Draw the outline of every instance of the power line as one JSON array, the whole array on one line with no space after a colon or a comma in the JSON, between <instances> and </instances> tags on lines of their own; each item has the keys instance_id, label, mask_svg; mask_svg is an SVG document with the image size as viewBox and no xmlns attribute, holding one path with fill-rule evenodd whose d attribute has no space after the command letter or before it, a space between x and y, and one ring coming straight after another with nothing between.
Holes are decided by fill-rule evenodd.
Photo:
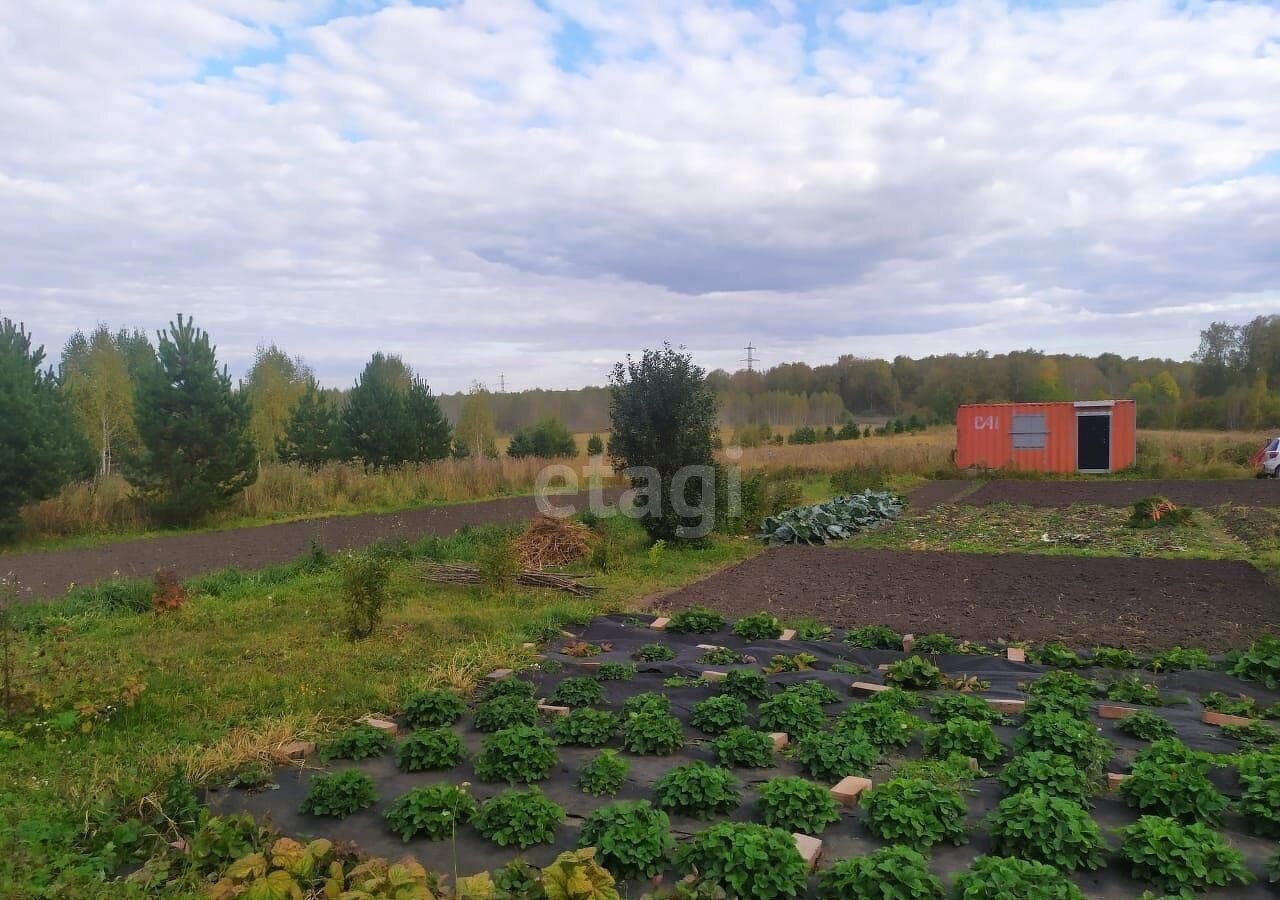
<instances>
[{"instance_id":1,"label":"power line","mask_svg":"<svg viewBox=\"0 0 1280 900\"><path fill-rule=\"evenodd\" d=\"M499 393L506 393L505 378L505 374L500 372L499 377Z\"/></svg>"},{"instance_id":2,"label":"power line","mask_svg":"<svg viewBox=\"0 0 1280 900\"><path fill-rule=\"evenodd\" d=\"M746 363L746 369L748 373L753 373L755 360L754 351L757 349L749 342L745 348L747 355L743 361Z\"/></svg>"}]
</instances>

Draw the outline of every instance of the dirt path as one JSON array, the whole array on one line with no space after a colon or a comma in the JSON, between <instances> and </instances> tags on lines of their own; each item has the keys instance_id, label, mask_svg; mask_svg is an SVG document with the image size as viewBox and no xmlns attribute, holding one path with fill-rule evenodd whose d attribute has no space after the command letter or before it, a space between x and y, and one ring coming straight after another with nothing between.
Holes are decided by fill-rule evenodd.
<instances>
[{"instance_id":1,"label":"dirt path","mask_svg":"<svg viewBox=\"0 0 1280 900\"><path fill-rule=\"evenodd\" d=\"M1246 646L1264 631L1280 629L1280 596L1259 571L1244 562L934 552L867 549L785 547L768 551L659 600L662 609L704 604L734 617L767 609L784 619L811 617L835 626L885 624L903 632L938 632L983 641L1002 639L1059 640L1077 648L1105 644L1140 649L1164 649L1175 645L1204 647L1213 651Z\"/></svg>"},{"instance_id":2,"label":"dirt path","mask_svg":"<svg viewBox=\"0 0 1280 900\"><path fill-rule=\"evenodd\" d=\"M1271 479L1167 480L1026 481L1009 479L988 482L976 491L962 498L958 502L975 505L1003 503L1042 507L1063 507L1077 502L1107 506L1127 506L1149 496L1162 495L1179 504L1194 506L1213 506L1225 504L1255 507L1280 507L1280 481Z\"/></svg>"},{"instance_id":3,"label":"dirt path","mask_svg":"<svg viewBox=\"0 0 1280 900\"><path fill-rule=\"evenodd\" d=\"M313 538L330 551L362 547L382 538L414 540L430 535L448 535L465 526L512 524L525 521L538 511L533 497L518 497L406 510L394 513L339 516L221 531L213 531L133 540L92 547L30 552L0 556L0 572L16 574L24 597L39 600L63 595L72 585L84 585L107 579L149 577L159 568L171 567L184 578L233 566L247 571L291 562L307 551ZM585 506L586 494L578 497L578 506Z\"/></svg>"}]
</instances>

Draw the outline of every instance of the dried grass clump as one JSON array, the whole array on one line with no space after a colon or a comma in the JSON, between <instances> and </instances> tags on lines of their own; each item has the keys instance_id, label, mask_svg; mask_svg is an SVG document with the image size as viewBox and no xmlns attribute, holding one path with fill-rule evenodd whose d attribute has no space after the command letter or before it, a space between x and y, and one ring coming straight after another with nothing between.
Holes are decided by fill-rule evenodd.
<instances>
[{"instance_id":1,"label":"dried grass clump","mask_svg":"<svg viewBox=\"0 0 1280 900\"><path fill-rule=\"evenodd\" d=\"M574 519L553 517L538 513L515 542L522 568L540 570L568 565L580 561L590 554L596 535L584 524Z\"/></svg>"}]
</instances>

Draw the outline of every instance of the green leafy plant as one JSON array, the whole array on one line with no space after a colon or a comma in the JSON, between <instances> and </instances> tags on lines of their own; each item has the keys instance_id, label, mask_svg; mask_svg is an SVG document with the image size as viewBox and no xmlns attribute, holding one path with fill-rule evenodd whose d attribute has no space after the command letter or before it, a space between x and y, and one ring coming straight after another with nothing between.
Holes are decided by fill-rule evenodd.
<instances>
[{"instance_id":1,"label":"green leafy plant","mask_svg":"<svg viewBox=\"0 0 1280 900\"><path fill-rule=\"evenodd\" d=\"M1091 699L1083 696L1063 694L1051 694L1030 697L1023 710L1025 716L1032 716L1050 714L1064 714L1083 722L1089 721L1092 713L1093 704Z\"/></svg>"},{"instance_id":2,"label":"green leafy plant","mask_svg":"<svg viewBox=\"0 0 1280 900\"><path fill-rule=\"evenodd\" d=\"M603 691L598 681L589 677L571 677L563 680L558 684L550 699L553 704L571 707L588 707L603 703L605 699Z\"/></svg>"},{"instance_id":3,"label":"green leafy plant","mask_svg":"<svg viewBox=\"0 0 1280 900\"><path fill-rule=\"evenodd\" d=\"M663 644L657 643L650 643L641 646L633 653L633 657L638 660L652 662L669 661L675 659L677 655L673 649Z\"/></svg>"},{"instance_id":4,"label":"green leafy plant","mask_svg":"<svg viewBox=\"0 0 1280 900\"><path fill-rule=\"evenodd\" d=\"M508 790L484 803L475 819L476 830L484 837L503 847L514 846L523 849L538 843L549 843L554 840L555 828L565 820L565 813L562 808L545 797L539 788L534 787L526 791Z\"/></svg>"},{"instance_id":5,"label":"green leafy plant","mask_svg":"<svg viewBox=\"0 0 1280 900\"><path fill-rule=\"evenodd\" d=\"M711 766L700 760L668 770L654 783L653 790L659 807L670 812L705 819L732 812L741 802L739 782L729 769Z\"/></svg>"},{"instance_id":6,"label":"green leafy plant","mask_svg":"<svg viewBox=\"0 0 1280 900\"><path fill-rule=\"evenodd\" d=\"M926 759L905 761L894 770L895 777L923 779L947 789L958 790L968 789L968 785L983 773L970 767L970 758L952 754L944 759Z\"/></svg>"},{"instance_id":7,"label":"green leafy plant","mask_svg":"<svg viewBox=\"0 0 1280 900\"><path fill-rule=\"evenodd\" d=\"M865 530L897 519L903 507L903 499L890 492L868 490L858 494L835 497L823 503L797 507L764 519L757 538L769 545L796 543L812 545L824 545L833 540L843 539Z\"/></svg>"},{"instance_id":8,"label":"green leafy plant","mask_svg":"<svg viewBox=\"0 0 1280 900\"><path fill-rule=\"evenodd\" d=\"M250 813L237 813L224 816L212 816L205 819L191 837L189 849L191 861L200 872L206 874L222 872L234 861L249 854L261 851L274 837L271 829L258 824Z\"/></svg>"},{"instance_id":9,"label":"green leafy plant","mask_svg":"<svg viewBox=\"0 0 1280 900\"><path fill-rule=\"evenodd\" d=\"M768 681L761 673L748 670L735 670L727 673L725 678L720 681L717 689L719 693L735 696L745 701L752 700L765 700L771 695Z\"/></svg>"},{"instance_id":10,"label":"green leafy plant","mask_svg":"<svg viewBox=\"0 0 1280 900\"><path fill-rule=\"evenodd\" d=\"M987 820L995 852L1005 855L1049 864L1062 871L1072 871L1079 868L1097 869L1102 863L1106 845L1098 826L1082 805L1073 799L1026 790L1005 798Z\"/></svg>"},{"instance_id":11,"label":"green leafy plant","mask_svg":"<svg viewBox=\"0 0 1280 900\"><path fill-rule=\"evenodd\" d=\"M1016 753L1026 750L1046 750L1066 756L1087 773L1095 775L1101 772L1110 758L1112 751L1111 743L1100 736L1093 726L1063 713L1028 715L1020 733L1015 740L1014 749Z\"/></svg>"},{"instance_id":12,"label":"green leafy plant","mask_svg":"<svg viewBox=\"0 0 1280 900\"><path fill-rule=\"evenodd\" d=\"M633 696L624 701L621 712L624 719L636 714L651 712L668 713L670 709L670 699L664 694L653 692L645 692Z\"/></svg>"},{"instance_id":13,"label":"green leafy plant","mask_svg":"<svg viewBox=\"0 0 1280 900\"><path fill-rule=\"evenodd\" d=\"M1269 881L1274 884L1280 882L1280 849L1279 849L1264 863L1264 870L1267 875Z\"/></svg>"},{"instance_id":14,"label":"green leafy plant","mask_svg":"<svg viewBox=\"0 0 1280 900\"><path fill-rule=\"evenodd\" d=\"M881 709L890 708L903 711L908 711L922 707L926 701L916 694L896 687L892 687L885 690L874 693L864 702L863 706Z\"/></svg>"},{"instance_id":15,"label":"green leafy plant","mask_svg":"<svg viewBox=\"0 0 1280 900\"><path fill-rule=\"evenodd\" d=\"M1154 684L1145 683L1139 676L1133 675L1115 680L1108 685L1106 692L1107 698L1114 701L1152 706L1159 706L1164 705L1158 690Z\"/></svg>"},{"instance_id":16,"label":"green leafy plant","mask_svg":"<svg viewBox=\"0 0 1280 900\"><path fill-rule=\"evenodd\" d=\"M1029 750L1016 754L996 777L1009 793L1014 794L1028 790L1059 796L1084 804L1093 791L1096 781L1078 765L1075 758L1048 750Z\"/></svg>"},{"instance_id":17,"label":"green leafy plant","mask_svg":"<svg viewBox=\"0 0 1280 900\"><path fill-rule=\"evenodd\" d=\"M813 619L807 618L790 621L789 626L796 631L796 640L815 642L826 641L831 639L833 632L832 628Z\"/></svg>"},{"instance_id":18,"label":"green leafy plant","mask_svg":"<svg viewBox=\"0 0 1280 900\"><path fill-rule=\"evenodd\" d=\"M850 734L882 750L890 748L907 746L923 726L922 720L893 705L867 702L853 706L846 710L837 721L835 729L838 733Z\"/></svg>"},{"instance_id":19,"label":"green leafy plant","mask_svg":"<svg viewBox=\"0 0 1280 900\"><path fill-rule=\"evenodd\" d=\"M666 813L653 807L648 800L610 803L594 811L583 821L579 842L579 847L596 847L600 861L615 877L629 880L653 877L665 869L667 857L673 846L669 819Z\"/></svg>"},{"instance_id":20,"label":"green leafy plant","mask_svg":"<svg viewBox=\"0 0 1280 900\"><path fill-rule=\"evenodd\" d=\"M533 700L535 693L535 687L533 683L524 679L514 676L509 676L492 682L482 691L481 701L491 701L500 697L513 696Z\"/></svg>"},{"instance_id":21,"label":"green leafy plant","mask_svg":"<svg viewBox=\"0 0 1280 900\"><path fill-rule=\"evenodd\" d=\"M1259 747L1270 746L1280 743L1280 731L1264 722L1254 721L1244 725L1222 725L1220 732L1222 736L1237 741L1247 747Z\"/></svg>"},{"instance_id":22,"label":"green leafy plant","mask_svg":"<svg viewBox=\"0 0 1280 900\"><path fill-rule=\"evenodd\" d=\"M339 773L315 775L310 779L307 792L299 808L302 814L342 818L376 803L378 799L373 780L364 773L351 769Z\"/></svg>"},{"instance_id":23,"label":"green leafy plant","mask_svg":"<svg viewBox=\"0 0 1280 900\"><path fill-rule=\"evenodd\" d=\"M1172 724L1165 718L1148 710L1139 710L1118 720L1115 727L1121 733L1141 740L1154 741L1174 737L1175 730Z\"/></svg>"},{"instance_id":24,"label":"green leafy plant","mask_svg":"<svg viewBox=\"0 0 1280 900\"><path fill-rule=\"evenodd\" d=\"M589 747L600 747L609 741L617 732L620 726L619 720L614 714L585 707L571 710L569 714L560 717L553 723L551 731L553 739L556 744Z\"/></svg>"},{"instance_id":25,"label":"green leafy plant","mask_svg":"<svg viewBox=\"0 0 1280 900\"><path fill-rule=\"evenodd\" d=\"M613 876L594 859L596 849L590 847L560 854L552 864L542 869L539 880L540 892L548 900L621 900Z\"/></svg>"},{"instance_id":26,"label":"green leafy plant","mask_svg":"<svg viewBox=\"0 0 1280 900\"><path fill-rule=\"evenodd\" d=\"M625 681L633 679L637 673L637 667L632 663L609 662L601 662L595 676L601 681Z\"/></svg>"},{"instance_id":27,"label":"green leafy plant","mask_svg":"<svg viewBox=\"0 0 1280 900\"><path fill-rule=\"evenodd\" d=\"M1064 668L1075 667L1081 665L1081 661L1078 655L1071 649L1060 643L1049 643L1040 647L1029 650L1027 654L1028 660L1034 664Z\"/></svg>"},{"instance_id":28,"label":"green leafy plant","mask_svg":"<svg viewBox=\"0 0 1280 900\"><path fill-rule=\"evenodd\" d=\"M764 672L768 674L805 671L812 669L818 658L812 654L805 652L801 652L793 654L776 654L772 656L768 665L764 667Z\"/></svg>"},{"instance_id":29,"label":"green leafy plant","mask_svg":"<svg viewBox=\"0 0 1280 900\"><path fill-rule=\"evenodd\" d=\"M1243 856L1227 844L1218 833L1201 823L1183 824L1172 818L1144 815L1132 824L1117 831L1121 838L1120 854L1130 862L1133 877L1154 884L1167 891L1185 893L1217 887L1249 883L1251 876L1243 864Z\"/></svg>"},{"instance_id":30,"label":"green leafy plant","mask_svg":"<svg viewBox=\"0 0 1280 900\"><path fill-rule=\"evenodd\" d=\"M748 641L775 639L781 636L783 629L781 622L773 615L762 612L740 618L732 627L732 633Z\"/></svg>"},{"instance_id":31,"label":"green leafy plant","mask_svg":"<svg viewBox=\"0 0 1280 900\"><path fill-rule=\"evenodd\" d=\"M959 652L959 645L955 640L946 634L938 633L930 633L916 638L912 646L912 652L934 655L943 654L954 654Z\"/></svg>"},{"instance_id":32,"label":"green leafy plant","mask_svg":"<svg viewBox=\"0 0 1280 900\"><path fill-rule=\"evenodd\" d=\"M1097 684L1073 672L1061 671L1052 671L1042 675L1027 686L1026 690L1029 695L1040 697L1079 697L1089 699L1094 698L1098 692Z\"/></svg>"},{"instance_id":33,"label":"green leafy plant","mask_svg":"<svg viewBox=\"0 0 1280 900\"><path fill-rule=\"evenodd\" d=\"M1276 756L1273 768L1252 771L1245 769L1240 772L1241 792L1235 808L1246 820L1254 833L1267 838L1280 838L1280 756Z\"/></svg>"},{"instance_id":34,"label":"green leafy plant","mask_svg":"<svg viewBox=\"0 0 1280 900\"><path fill-rule=\"evenodd\" d=\"M1247 651L1240 653L1231 667L1230 674L1249 681L1260 683L1270 690L1280 690L1280 635L1267 634L1258 638Z\"/></svg>"},{"instance_id":35,"label":"green leafy plant","mask_svg":"<svg viewBox=\"0 0 1280 900\"><path fill-rule=\"evenodd\" d=\"M902 650L902 635L883 625L869 625L850 630L846 635L843 642L850 646L867 649Z\"/></svg>"},{"instance_id":36,"label":"green leafy plant","mask_svg":"<svg viewBox=\"0 0 1280 900\"><path fill-rule=\"evenodd\" d=\"M918 852L906 846L890 846L881 848L865 856L839 860L818 876L817 894L820 900L941 900L943 893L941 881L929 872L927 859Z\"/></svg>"},{"instance_id":37,"label":"green leafy plant","mask_svg":"<svg viewBox=\"0 0 1280 900\"><path fill-rule=\"evenodd\" d=\"M407 842L414 837L422 836L430 840L441 840L455 834L458 827L472 822L478 812L478 805L467 791L451 784L434 784L413 789L397 798L387 809L384 816L391 831Z\"/></svg>"},{"instance_id":38,"label":"green leafy plant","mask_svg":"<svg viewBox=\"0 0 1280 900\"><path fill-rule=\"evenodd\" d=\"M357 724L338 733L321 749L320 758L326 761L333 758L359 760L379 755L391 747L392 739L389 733L365 724Z\"/></svg>"},{"instance_id":39,"label":"green leafy plant","mask_svg":"<svg viewBox=\"0 0 1280 900\"><path fill-rule=\"evenodd\" d=\"M554 743L544 730L532 726L518 725L500 730L484 738L481 751L474 761L474 768L477 776L483 781L506 781L512 784L541 781L549 776L557 760Z\"/></svg>"},{"instance_id":40,"label":"green leafy plant","mask_svg":"<svg viewBox=\"0 0 1280 900\"><path fill-rule=\"evenodd\" d=\"M1022 859L985 855L976 858L967 870L956 877L949 895L950 900L991 900L996 897L1002 900L1084 900L1084 895L1077 886L1051 865Z\"/></svg>"},{"instance_id":41,"label":"green leafy plant","mask_svg":"<svg viewBox=\"0 0 1280 900\"><path fill-rule=\"evenodd\" d=\"M346 552L337 557L337 567L342 587L345 623L348 636L353 640L365 638L373 633L382 619L384 609L389 601L390 564L388 560L370 552Z\"/></svg>"},{"instance_id":42,"label":"green leafy plant","mask_svg":"<svg viewBox=\"0 0 1280 900\"><path fill-rule=\"evenodd\" d=\"M465 754L461 741L456 734L445 728L416 730L410 737L397 745L395 752L397 766L404 772L414 772L452 768L462 762Z\"/></svg>"},{"instance_id":43,"label":"green leafy plant","mask_svg":"<svg viewBox=\"0 0 1280 900\"><path fill-rule=\"evenodd\" d=\"M839 703L843 698L823 682L816 680L806 680L788 685L784 690L784 694L791 694L805 696L824 706Z\"/></svg>"},{"instance_id":44,"label":"green leafy plant","mask_svg":"<svg viewBox=\"0 0 1280 900\"><path fill-rule=\"evenodd\" d=\"M758 705L757 716L760 729L772 732L782 732L798 737L821 730L826 727L827 721L821 703L804 693L785 691Z\"/></svg>"},{"instance_id":45,"label":"green leafy plant","mask_svg":"<svg viewBox=\"0 0 1280 900\"><path fill-rule=\"evenodd\" d=\"M630 763L624 758L620 757L616 750L603 750L580 770L577 785L583 792L594 796L613 795L620 789L630 768Z\"/></svg>"},{"instance_id":46,"label":"green leafy plant","mask_svg":"<svg viewBox=\"0 0 1280 900\"><path fill-rule=\"evenodd\" d=\"M1169 650L1154 656L1148 664L1152 670L1158 672L1165 671L1210 670L1214 668L1214 664L1206 651L1199 648L1183 648L1178 645Z\"/></svg>"},{"instance_id":47,"label":"green leafy plant","mask_svg":"<svg viewBox=\"0 0 1280 900\"><path fill-rule=\"evenodd\" d=\"M624 721L622 729L622 742L624 749L634 753L660 755L670 755L678 751L684 744L684 737L680 721L668 713L655 710L647 710L629 715Z\"/></svg>"},{"instance_id":48,"label":"green leafy plant","mask_svg":"<svg viewBox=\"0 0 1280 900\"><path fill-rule=\"evenodd\" d=\"M1134 652L1126 649L1101 646L1094 648L1089 662L1095 666L1116 669L1135 669L1141 667L1141 658Z\"/></svg>"},{"instance_id":49,"label":"green leafy plant","mask_svg":"<svg viewBox=\"0 0 1280 900\"><path fill-rule=\"evenodd\" d=\"M693 605L686 610L672 615L666 629L668 633L677 634L685 633L700 634L709 634L721 630L725 624L725 618L718 613L703 606Z\"/></svg>"},{"instance_id":50,"label":"green leafy plant","mask_svg":"<svg viewBox=\"0 0 1280 900\"><path fill-rule=\"evenodd\" d=\"M1206 709L1226 714L1250 717L1258 715L1258 704L1254 699L1245 695L1229 696L1221 692L1214 691L1204 695L1200 698L1201 705Z\"/></svg>"},{"instance_id":51,"label":"green leafy plant","mask_svg":"<svg viewBox=\"0 0 1280 900\"><path fill-rule=\"evenodd\" d=\"M326 872L333 872L333 866L338 866L332 877L335 890L342 891L345 879L341 864L332 859L333 845L329 840L315 840L304 846L289 838L277 838L266 851L249 853L228 866L220 879L207 890L210 897L278 898L299 898L313 887L317 887ZM357 876L354 869L350 875Z\"/></svg>"},{"instance_id":52,"label":"green leafy plant","mask_svg":"<svg viewBox=\"0 0 1280 900\"><path fill-rule=\"evenodd\" d=\"M961 717L957 717L925 728L922 739L922 746L925 753L932 756L943 757L955 754L976 759L981 764L992 763L1003 755L1004 749L990 724Z\"/></svg>"},{"instance_id":53,"label":"green leafy plant","mask_svg":"<svg viewBox=\"0 0 1280 900\"><path fill-rule=\"evenodd\" d=\"M1214 821L1227 805L1227 800L1207 777L1213 756L1193 751L1175 739L1156 742L1136 756L1129 778L1120 785L1120 794L1127 804L1140 811L1187 821Z\"/></svg>"},{"instance_id":54,"label":"green leafy plant","mask_svg":"<svg viewBox=\"0 0 1280 900\"><path fill-rule=\"evenodd\" d=\"M707 881L722 885L730 896L744 900L773 900L784 897L795 897L804 893L808 872L790 833L780 829L748 823L727 822L711 826L682 845L677 854L677 869L682 872L696 872Z\"/></svg>"},{"instance_id":55,"label":"green leafy plant","mask_svg":"<svg viewBox=\"0 0 1280 900\"><path fill-rule=\"evenodd\" d=\"M890 665L884 676L886 683L912 690L936 689L942 686L943 676L941 670L931 662L919 656L912 656L895 662Z\"/></svg>"},{"instance_id":56,"label":"green leafy plant","mask_svg":"<svg viewBox=\"0 0 1280 900\"><path fill-rule=\"evenodd\" d=\"M730 767L765 768L772 766L774 761L774 751L772 739L768 733L756 731L743 727L731 729L713 741L710 747L720 765Z\"/></svg>"},{"instance_id":57,"label":"green leafy plant","mask_svg":"<svg viewBox=\"0 0 1280 900\"><path fill-rule=\"evenodd\" d=\"M828 782L835 782L846 776L854 774L864 774L880 760L881 751L855 732L816 732L803 736L793 744L792 757L811 777Z\"/></svg>"},{"instance_id":58,"label":"green leafy plant","mask_svg":"<svg viewBox=\"0 0 1280 900\"><path fill-rule=\"evenodd\" d=\"M839 806L829 789L803 778L793 777L782 777L768 780L758 786L758 806L761 822L766 825L780 828L786 831L814 835L821 833L829 825L840 821Z\"/></svg>"},{"instance_id":59,"label":"green leafy plant","mask_svg":"<svg viewBox=\"0 0 1280 900\"><path fill-rule=\"evenodd\" d=\"M416 692L407 700L402 717L411 729L421 729L451 726L461 719L466 710L466 703L451 691L430 691Z\"/></svg>"},{"instance_id":60,"label":"green leafy plant","mask_svg":"<svg viewBox=\"0 0 1280 900\"><path fill-rule=\"evenodd\" d=\"M965 841L965 805L960 793L920 778L894 778L867 793L863 802L866 812L865 825L872 833L886 841L903 844L922 851L945 839L959 845Z\"/></svg>"},{"instance_id":61,"label":"green leafy plant","mask_svg":"<svg viewBox=\"0 0 1280 900\"><path fill-rule=\"evenodd\" d=\"M1000 724L1009 724L1009 718L996 710L986 701L970 694L950 693L935 698L930 705L930 713L937 722L945 722L955 718L964 718L980 722Z\"/></svg>"},{"instance_id":62,"label":"green leafy plant","mask_svg":"<svg viewBox=\"0 0 1280 900\"><path fill-rule=\"evenodd\" d=\"M703 652L698 659L699 664L722 666L743 664L746 660L745 656L727 647L718 647Z\"/></svg>"},{"instance_id":63,"label":"green leafy plant","mask_svg":"<svg viewBox=\"0 0 1280 900\"><path fill-rule=\"evenodd\" d=\"M474 718L475 728L480 731L491 732L518 725L533 726L537 720L537 705L531 697L510 694L499 696L479 704L476 708Z\"/></svg>"},{"instance_id":64,"label":"green leafy plant","mask_svg":"<svg viewBox=\"0 0 1280 900\"><path fill-rule=\"evenodd\" d=\"M709 683L705 678L682 675L672 675L663 680L663 687L668 688L703 687Z\"/></svg>"},{"instance_id":65,"label":"green leafy plant","mask_svg":"<svg viewBox=\"0 0 1280 900\"><path fill-rule=\"evenodd\" d=\"M719 735L734 727L745 725L748 710L745 702L733 695L721 694L712 697L698 703L693 707L690 716L689 723L708 735Z\"/></svg>"}]
</instances>

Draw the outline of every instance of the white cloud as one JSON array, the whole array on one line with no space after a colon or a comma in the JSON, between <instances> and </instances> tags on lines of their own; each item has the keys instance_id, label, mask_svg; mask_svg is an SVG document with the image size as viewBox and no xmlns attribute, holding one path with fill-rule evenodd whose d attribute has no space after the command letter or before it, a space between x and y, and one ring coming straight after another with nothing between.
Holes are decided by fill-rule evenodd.
<instances>
[{"instance_id":1,"label":"white cloud","mask_svg":"<svg viewBox=\"0 0 1280 900\"><path fill-rule=\"evenodd\" d=\"M766 360L1017 347L1188 355L1204 323L1280 310L1280 11L1268 3L1180 3L1133 0L1049 9L983 1L895 6L879 11L729 3L477 0L447 7L233 1L0 3L0 313L25 319L49 345L97 321L159 328L177 311L193 312L236 367L270 339L309 359L328 382L347 383L373 349L400 351L440 388L455 389L505 370L515 385L600 382L606 360L668 338L688 344L705 364L733 366L747 338L764 347Z\"/></svg>"}]
</instances>

